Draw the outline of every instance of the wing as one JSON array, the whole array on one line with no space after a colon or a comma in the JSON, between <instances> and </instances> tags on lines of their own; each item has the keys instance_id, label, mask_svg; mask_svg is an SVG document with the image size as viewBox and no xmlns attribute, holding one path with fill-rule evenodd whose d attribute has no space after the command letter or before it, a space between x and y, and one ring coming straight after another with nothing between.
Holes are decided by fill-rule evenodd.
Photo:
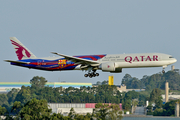
<instances>
[{"instance_id":1,"label":"wing","mask_svg":"<svg viewBox=\"0 0 180 120\"><path fill-rule=\"evenodd\" d=\"M22 64L29 64L31 62L25 62L19 61L7 60L3 60L6 62L10 62Z\"/></svg>"},{"instance_id":2,"label":"wing","mask_svg":"<svg viewBox=\"0 0 180 120\"><path fill-rule=\"evenodd\" d=\"M98 66L100 63L97 61L89 60L81 58L70 56L62 54L57 53L55 52L51 52L51 53L61 56L70 61L74 62L76 64L89 65L94 66Z\"/></svg>"}]
</instances>

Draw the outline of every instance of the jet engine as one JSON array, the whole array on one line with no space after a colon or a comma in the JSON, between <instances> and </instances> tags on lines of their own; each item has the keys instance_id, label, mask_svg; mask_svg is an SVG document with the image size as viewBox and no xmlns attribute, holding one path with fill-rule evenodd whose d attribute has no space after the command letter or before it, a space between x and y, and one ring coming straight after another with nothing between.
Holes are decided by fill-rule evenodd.
<instances>
[{"instance_id":1,"label":"jet engine","mask_svg":"<svg viewBox=\"0 0 180 120\"><path fill-rule=\"evenodd\" d=\"M107 63L103 63L99 66L99 70L100 69L104 72L118 73L122 72L122 68L119 68L117 64L118 63L112 62L105 62Z\"/></svg>"}]
</instances>

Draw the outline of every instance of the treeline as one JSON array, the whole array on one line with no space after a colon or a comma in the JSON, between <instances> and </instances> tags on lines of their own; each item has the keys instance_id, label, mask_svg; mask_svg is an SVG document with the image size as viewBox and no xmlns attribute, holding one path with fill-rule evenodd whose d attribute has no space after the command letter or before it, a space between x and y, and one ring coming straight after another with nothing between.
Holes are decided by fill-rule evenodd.
<instances>
[{"instance_id":1,"label":"treeline","mask_svg":"<svg viewBox=\"0 0 180 120\"><path fill-rule=\"evenodd\" d=\"M169 86L171 90L180 90L180 74L177 72L173 71L169 71L163 74L161 73L154 74L150 76L145 75L144 77L143 75L143 78L139 80L138 78L134 77L130 76L132 75L127 74L123 77L122 82L121 84L125 84L128 90L129 89L141 89L145 88L148 91L150 91L156 88L163 89L165 89L165 83L166 81L169 82Z\"/></svg>"},{"instance_id":2,"label":"treeline","mask_svg":"<svg viewBox=\"0 0 180 120\"><path fill-rule=\"evenodd\" d=\"M145 105L146 98L148 97L148 93L142 93L144 92L139 93L134 91L130 91L126 93L121 93L118 91L116 86L110 86L106 84L100 85L96 87L83 87L77 88L69 87L65 89L61 87L53 88L54 87L44 86L47 81L44 77L35 76L30 80L31 86L26 87L22 86L20 90L15 88L6 94L0 94L0 106L5 107L10 114L11 110L15 102L19 102L23 105L34 98L38 100L44 99L49 103L115 103L117 104L122 103L122 107L126 110L130 110L131 108L132 100L137 100L139 105Z\"/></svg>"},{"instance_id":3,"label":"treeline","mask_svg":"<svg viewBox=\"0 0 180 120\"><path fill-rule=\"evenodd\" d=\"M7 113L9 113L12 114L14 112L12 111L13 105L14 103L20 102L21 105L24 106L28 101L31 101L33 99L42 100L42 99L46 100L48 103L116 103L116 104L122 103L122 106L124 110L130 110L132 105L136 106L137 105L145 105L145 101L148 100L153 103L153 102L156 103L157 109L164 109L164 106L162 105L162 98L160 96L161 96L162 93L158 94L157 97L160 97L160 98L157 99L155 101L154 98L151 97L151 91L153 92L153 94L160 92L156 91L154 92L154 88L164 89L164 84L166 80L169 81L169 84L171 89L175 89L176 90L179 89L177 86L180 86L179 80L180 81L180 75L177 72L170 71L164 74L161 74L162 73L155 74L151 76L144 76L141 80L139 80L136 78L131 77L129 74L126 74L123 79L123 77L122 84L126 84L127 88L138 88L140 89L146 87L146 91L136 92L135 91L130 91L126 93L124 92L123 92L122 93L117 90L117 87L113 85L112 86L107 85L107 81L103 81L101 84L100 82L97 82L97 84L98 86L95 87L80 87L80 88L69 87L65 89L61 87L53 88L53 87L45 86L46 83L48 81L45 78L42 77L36 76L30 80L31 86L25 87L25 86L22 86L20 90L15 88L6 94L0 94L0 112L2 110L3 111L3 109L7 109ZM152 95L152 96L155 96L156 99L156 95ZM150 111L151 112L151 115L153 111ZM5 114L4 112L3 114ZM167 108L167 106L166 107Z\"/></svg>"},{"instance_id":4,"label":"treeline","mask_svg":"<svg viewBox=\"0 0 180 120\"><path fill-rule=\"evenodd\" d=\"M45 84L47 81L45 78L37 76L35 76L31 81L30 79L31 86L25 87L26 86L22 86L20 90L15 88L6 94L0 94L0 106L5 107L10 113L14 102L17 101L21 102L22 105L26 104L29 101L34 98L38 99L39 100L44 99L49 103L114 103L118 104L122 102L122 94L117 90L116 86L102 85L95 87L83 87L77 88L69 87L65 89L61 87L53 88L54 87L45 86Z\"/></svg>"},{"instance_id":5,"label":"treeline","mask_svg":"<svg viewBox=\"0 0 180 120\"><path fill-rule=\"evenodd\" d=\"M64 116L60 113L52 113L52 109L48 107L48 104L46 100L42 99L43 100L38 100L35 98L33 98L33 99L27 102L27 103L23 105L19 102L15 101L11 110L14 114L14 116L9 114L5 114L6 118L4 119L9 120L91 120L95 119L102 120L108 119L113 120L117 119L120 120L124 117L122 117L122 113L120 110L119 105L115 104L110 105L108 104L104 104L100 103L96 104L95 109L93 109L93 113L92 114L88 113L86 115L82 115L76 114L76 113L72 107L68 115L69 116ZM3 109L4 110L3 112L0 106L0 114L1 114L7 110Z\"/></svg>"}]
</instances>

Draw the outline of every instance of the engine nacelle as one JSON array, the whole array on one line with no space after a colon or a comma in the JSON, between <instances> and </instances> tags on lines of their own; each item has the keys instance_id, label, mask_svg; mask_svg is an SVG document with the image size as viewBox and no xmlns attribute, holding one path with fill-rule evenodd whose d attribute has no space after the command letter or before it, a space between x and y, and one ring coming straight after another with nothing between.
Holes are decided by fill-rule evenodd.
<instances>
[{"instance_id":1,"label":"engine nacelle","mask_svg":"<svg viewBox=\"0 0 180 120\"><path fill-rule=\"evenodd\" d=\"M122 68L119 68L117 65L117 63L111 62L105 62L107 63L103 63L98 67L104 72L108 72L117 73L122 72Z\"/></svg>"}]
</instances>

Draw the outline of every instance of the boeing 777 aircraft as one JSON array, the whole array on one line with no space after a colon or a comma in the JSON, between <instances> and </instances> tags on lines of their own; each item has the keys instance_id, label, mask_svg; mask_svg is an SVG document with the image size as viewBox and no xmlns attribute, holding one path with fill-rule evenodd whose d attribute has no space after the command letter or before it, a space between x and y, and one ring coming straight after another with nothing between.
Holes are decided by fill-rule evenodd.
<instances>
[{"instance_id":1,"label":"boeing 777 aircraft","mask_svg":"<svg viewBox=\"0 0 180 120\"><path fill-rule=\"evenodd\" d=\"M170 55L166 54L158 53L148 53L128 54L114 54L90 55L70 56L54 52L51 53L58 55L59 57L38 58L29 50L15 37L10 37L10 41L11 41L16 53L19 60L16 61L12 60L5 60L6 62L10 62L12 66L13 65L30 68L42 70L53 71L74 70L84 70L89 72L83 76L92 78L92 77L99 76L99 73L96 73L97 70L101 70L104 72L121 73L123 68L130 68L151 67L163 67L163 73L165 72L164 69L168 65L175 63L177 60Z\"/></svg>"}]
</instances>

